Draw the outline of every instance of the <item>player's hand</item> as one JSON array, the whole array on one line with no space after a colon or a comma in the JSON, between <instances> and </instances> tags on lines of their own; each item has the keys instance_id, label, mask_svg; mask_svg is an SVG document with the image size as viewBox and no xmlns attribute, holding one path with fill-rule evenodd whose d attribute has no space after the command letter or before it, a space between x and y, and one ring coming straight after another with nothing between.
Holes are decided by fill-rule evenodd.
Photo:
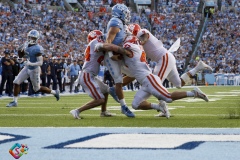
<instances>
[{"instance_id":1,"label":"player's hand","mask_svg":"<svg viewBox=\"0 0 240 160\"><path fill-rule=\"evenodd\" d=\"M97 43L95 46L94 50L95 52L99 52L103 47L103 44L101 43Z\"/></svg>"},{"instance_id":2,"label":"player's hand","mask_svg":"<svg viewBox=\"0 0 240 160\"><path fill-rule=\"evenodd\" d=\"M120 59L119 55L114 55L110 58L115 61L121 60Z\"/></svg>"},{"instance_id":3,"label":"player's hand","mask_svg":"<svg viewBox=\"0 0 240 160\"><path fill-rule=\"evenodd\" d=\"M143 45L147 42L145 41L144 40L139 38L139 44L141 45Z\"/></svg>"}]
</instances>

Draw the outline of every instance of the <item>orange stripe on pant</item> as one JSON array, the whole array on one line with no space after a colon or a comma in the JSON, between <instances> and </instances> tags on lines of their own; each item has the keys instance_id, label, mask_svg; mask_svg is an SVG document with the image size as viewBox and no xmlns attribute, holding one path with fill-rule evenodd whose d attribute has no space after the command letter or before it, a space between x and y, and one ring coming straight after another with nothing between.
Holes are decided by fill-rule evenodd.
<instances>
[{"instance_id":1,"label":"orange stripe on pant","mask_svg":"<svg viewBox=\"0 0 240 160\"><path fill-rule=\"evenodd\" d=\"M167 94L162 91L162 90L157 87L159 85L156 84L155 86L155 84L151 79L153 78L151 76L147 76L148 79L153 87L160 93L164 96L168 98L172 98Z\"/></svg>"},{"instance_id":2,"label":"orange stripe on pant","mask_svg":"<svg viewBox=\"0 0 240 160\"><path fill-rule=\"evenodd\" d=\"M165 57L166 55L166 64L165 64L163 72L162 71L161 76L159 76L161 80L162 80L165 72L168 65L168 53L166 53Z\"/></svg>"},{"instance_id":3,"label":"orange stripe on pant","mask_svg":"<svg viewBox=\"0 0 240 160\"><path fill-rule=\"evenodd\" d=\"M165 54L163 57L161 68L158 74L158 77L160 77L162 71L165 64Z\"/></svg>"},{"instance_id":4,"label":"orange stripe on pant","mask_svg":"<svg viewBox=\"0 0 240 160\"><path fill-rule=\"evenodd\" d=\"M101 97L97 91L96 87L94 85L90 80L90 75L91 74L87 73L88 80L90 84L94 90L99 100L100 98L101 100Z\"/></svg>"},{"instance_id":5,"label":"orange stripe on pant","mask_svg":"<svg viewBox=\"0 0 240 160\"><path fill-rule=\"evenodd\" d=\"M84 78L84 83L86 84L94 98L95 99L97 99L93 92L91 88L88 84L87 81L87 76L85 72L83 76Z\"/></svg>"},{"instance_id":6,"label":"orange stripe on pant","mask_svg":"<svg viewBox=\"0 0 240 160\"><path fill-rule=\"evenodd\" d=\"M150 76L152 77L155 83L161 90L165 92L166 95L167 93L167 96L165 97L171 98L171 96L169 92L158 83L153 75L151 74Z\"/></svg>"}]
</instances>

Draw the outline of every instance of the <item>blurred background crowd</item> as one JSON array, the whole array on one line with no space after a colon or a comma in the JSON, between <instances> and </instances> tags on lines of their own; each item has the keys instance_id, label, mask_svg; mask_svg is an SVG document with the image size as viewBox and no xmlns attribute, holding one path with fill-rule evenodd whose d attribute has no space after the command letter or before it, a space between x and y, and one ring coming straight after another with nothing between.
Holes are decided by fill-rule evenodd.
<instances>
[{"instance_id":1,"label":"blurred background crowd","mask_svg":"<svg viewBox=\"0 0 240 160\"><path fill-rule=\"evenodd\" d=\"M195 66L199 60L203 60L213 68L215 73L230 73L239 74L240 70L240 23L239 19L240 7L240 2L237 0L221 0L221 9L215 6L215 11L208 20L206 29L202 36L202 40L194 56L191 55L196 43L196 36L198 36L199 28L204 18L203 14L198 11L198 7L202 4L200 0L153 0L155 7L145 6L139 6L137 9L133 7L130 0L78 0L80 8L75 7L73 11L68 10L63 0L12 0L13 6L6 2L0 2L0 56L5 57L7 53L10 58L19 63L19 68L12 78L3 81L0 90L0 96L8 84L5 82L13 80L23 66L23 59L17 58L17 48L26 41L28 32L32 29L36 29L40 32L41 36L39 43L45 50L45 61L50 64L52 78L48 74L47 67L43 74L46 74L46 85L51 85L54 89L59 85L61 92L66 91L63 85L70 84L68 92L77 92L81 89L73 86L75 80L84 62L84 51L87 44L87 36L90 31L97 29L105 33L107 24L111 16L111 7L117 3L123 3L127 5L131 11L131 23L138 23L143 28L150 30L155 36L161 40L167 49L179 38L181 38L181 46L177 52L173 53L176 58L180 75ZM105 82L111 85L114 83L104 65L99 74ZM79 65L79 70L71 71L71 65ZM135 85L130 84L130 89L133 90L140 86L134 81ZM153 69L156 63L148 59L149 66ZM60 69L61 75L59 80L57 73ZM0 64L0 73L4 72L3 68ZM11 91L6 92L9 96L13 95Z\"/></svg>"}]
</instances>

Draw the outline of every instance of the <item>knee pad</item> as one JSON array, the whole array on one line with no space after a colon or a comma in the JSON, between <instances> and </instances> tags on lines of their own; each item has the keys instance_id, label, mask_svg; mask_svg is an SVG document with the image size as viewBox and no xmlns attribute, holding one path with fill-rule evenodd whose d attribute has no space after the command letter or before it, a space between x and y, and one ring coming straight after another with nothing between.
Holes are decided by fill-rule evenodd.
<instances>
[{"instance_id":1,"label":"knee pad","mask_svg":"<svg viewBox=\"0 0 240 160\"><path fill-rule=\"evenodd\" d=\"M100 89L103 94L108 93L108 89L109 87L100 80L100 79L96 77L94 78L98 85Z\"/></svg>"},{"instance_id":2,"label":"knee pad","mask_svg":"<svg viewBox=\"0 0 240 160\"><path fill-rule=\"evenodd\" d=\"M36 86L33 86L33 90L36 92L40 90L40 85Z\"/></svg>"},{"instance_id":3,"label":"knee pad","mask_svg":"<svg viewBox=\"0 0 240 160\"><path fill-rule=\"evenodd\" d=\"M16 77L14 81L13 80L13 84L17 84L20 85L21 84L20 80Z\"/></svg>"},{"instance_id":4,"label":"knee pad","mask_svg":"<svg viewBox=\"0 0 240 160\"><path fill-rule=\"evenodd\" d=\"M115 84L118 83L123 83L123 79L121 74L119 75L114 76L116 75L114 75L112 76L114 80Z\"/></svg>"},{"instance_id":5,"label":"knee pad","mask_svg":"<svg viewBox=\"0 0 240 160\"><path fill-rule=\"evenodd\" d=\"M168 103L172 103L173 100L171 98L167 98L163 100Z\"/></svg>"},{"instance_id":6,"label":"knee pad","mask_svg":"<svg viewBox=\"0 0 240 160\"><path fill-rule=\"evenodd\" d=\"M139 108L137 107L141 104L136 100L133 100L132 104L132 108L136 110Z\"/></svg>"}]
</instances>

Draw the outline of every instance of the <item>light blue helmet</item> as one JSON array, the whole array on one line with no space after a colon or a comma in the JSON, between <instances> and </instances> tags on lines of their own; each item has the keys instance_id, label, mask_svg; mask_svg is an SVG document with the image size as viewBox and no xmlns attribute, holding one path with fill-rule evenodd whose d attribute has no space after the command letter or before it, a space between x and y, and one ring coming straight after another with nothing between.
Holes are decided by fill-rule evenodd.
<instances>
[{"instance_id":1,"label":"light blue helmet","mask_svg":"<svg viewBox=\"0 0 240 160\"><path fill-rule=\"evenodd\" d=\"M113 6L112 11L112 16L117 18L121 19L124 23L125 24L129 23L131 18L130 12L128 8L128 7L123 4L117 4Z\"/></svg>"},{"instance_id":2,"label":"light blue helmet","mask_svg":"<svg viewBox=\"0 0 240 160\"><path fill-rule=\"evenodd\" d=\"M27 38L27 40L29 44L37 44L37 42L40 36L39 32L36 30L32 30L28 33Z\"/></svg>"}]
</instances>

